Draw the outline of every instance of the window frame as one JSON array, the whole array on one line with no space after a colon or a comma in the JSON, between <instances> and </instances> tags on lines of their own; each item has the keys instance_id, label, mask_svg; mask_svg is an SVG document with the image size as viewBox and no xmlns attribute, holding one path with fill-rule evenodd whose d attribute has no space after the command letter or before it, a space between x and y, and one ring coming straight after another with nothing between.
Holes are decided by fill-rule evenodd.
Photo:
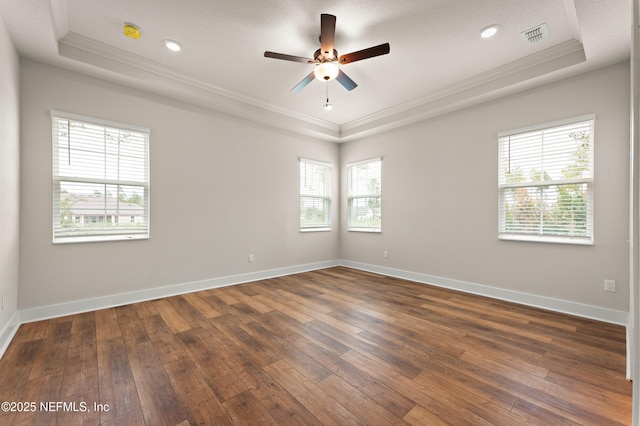
<instances>
[{"instance_id":1,"label":"window frame","mask_svg":"<svg viewBox=\"0 0 640 426\"><path fill-rule=\"evenodd\" d=\"M595 141L595 114L587 114L579 116L508 131L498 133L498 239L503 240L584 245L594 245L594 185L595 163L594 153ZM503 181L503 175L502 171L505 167L503 160L503 139L535 132L546 132L551 133L563 127L584 124L590 129L589 151L589 168L587 177L558 179L551 178L532 182L518 182L508 183ZM561 187L570 185L585 185L585 226L586 232L585 236L573 235L558 235L548 232L544 232L545 224L549 227L550 223L541 219L539 223L540 233L508 232L506 226L507 221L505 203L506 192L523 188L539 190L542 195L545 189L552 191L553 186L556 192ZM544 142L542 141L542 151L544 152ZM545 139L543 134L540 139ZM539 154L544 158L544 153ZM569 131L566 136L570 136Z\"/></svg>"},{"instance_id":2,"label":"window frame","mask_svg":"<svg viewBox=\"0 0 640 426\"><path fill-rule=\"evenodd\" d=\"M382 233L382 175L383 177L382 156L351 163L347 163L346 171L347 177L347 231L354 232L377 233ZM353 173L352 172L352 168L374 163L379 163L379 168L380 172L379 177L379 193L370 192L354 193L352 186ZM380 224L377 226L360 226L354 225L352 214L354 201L359 199L377 199L379 214L379 220Z\"/></svg>"},{"instance_id":3,"label":"window frame","mask_svg":"<svg viewBox=\"0 0 640 426\"><path fill-rule=\"evenodd\" d=\"M333 171L333 164L321 161L299 157L299 232L326 232L332 230L332 193ZM309 194L303 194L303 175L302 166L307 165L314 167L320 167L325 169L325 175L328 181L322 182L326 191L325 195ZM325 213L325 223L318 225L313 225L303 226L302 220L303 208L303 199L321 200L323 204L323 209Z\"/></svg>"},{"instance_id":4,"label":"window frame","mask_svg":"<svg viewBox=\"0 0 640 426\"><path fill-rule=\"evenodd\" d=\"M52 244L136 240L150 239L150 158L149 153L150 129L145 127L122 123L66 112L50 110L52 129L52 191L53 195L52 214ZM59 120L85 124L119 131L136 133L142 136L143 148L143 170L136 169L142 172L142 180L127 180L108 178L99 178L87 176L66 176L59 171L59 146L57 121ZM110 230L106 227L107 223L122 224L122 217L113 221L113 215L108 212L107 201L105 192L105 210L86 214L77 214L73 212L72 221L76 223L73 217L77 215L85 224L88 217L91 222L96 217L96 222L106 226L101 229L78 231L75 235L71 232L63 232L60 225L61 219L61 183L85 185L100 185L122 187L137 187L141 189L143 198L142 211L143 225L140 229L132 230ZM119 215L125 217L132 215L128 212ZM106 144L104 154L107 155ZM117 157L122 157L118 152Z\"/></svg>"}]
</instances>

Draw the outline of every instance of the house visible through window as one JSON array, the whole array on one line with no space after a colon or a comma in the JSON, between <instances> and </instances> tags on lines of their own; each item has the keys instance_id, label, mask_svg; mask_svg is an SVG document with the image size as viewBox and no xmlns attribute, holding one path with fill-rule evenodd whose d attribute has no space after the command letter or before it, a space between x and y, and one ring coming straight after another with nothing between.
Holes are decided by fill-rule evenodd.
<instances>
[{"instance_id":1,"label":"house visible through window","mask_svg":"<svg viewBox=\"0 0 640 426\"><path fill-rule=\"evenodd\" d=\"M515 131L499 133L499 238L521 240L589 244L593 242L593 140L594 116L590 115Z\"/></svg>"},{"instance_id":2,"label":"house visible through window","mask_svg":"<svg viewBox=\"0 0 640 426\"><path fill-rule=\"evenodd\" d=\"M331 229L331 178L332 168L330 164L306 159L300 159L300 231L326 231Z\"/></svg>"},{"instance_id":3,"label":"house visible through window","mask_svg":"<svg viewBox=\"0 0 640 426\"><path fill-rule=\"evenodd\" d=\"M348 164L347 167L347 191L348 207L347 226L349 231L377 232L381 232L381 220L382 212L381 208L382 162L381 157L369 160Z\"/></svg>"},{"instance_id":4,"label":"house visible through window","mask_svg":"<svg viewBox=\"0 0 640 426\"><path fill-rule=\"evenodd\" d=\"M53 140L53 243L149 238L149 170L148 151L149 129L70 114L52 110Z\"/></svg>"}]
</instances>

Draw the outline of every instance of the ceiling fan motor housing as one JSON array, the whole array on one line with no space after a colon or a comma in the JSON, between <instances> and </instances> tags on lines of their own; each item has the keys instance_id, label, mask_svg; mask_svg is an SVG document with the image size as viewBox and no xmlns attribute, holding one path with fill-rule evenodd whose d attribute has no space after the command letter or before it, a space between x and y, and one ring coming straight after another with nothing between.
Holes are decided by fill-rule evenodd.
<instances>
[{"instance_id":1,"label":"ceiling fan motor housing","mask_svg":"<svg viewBox=\"0 0 640 426\"><path fill-rule=\"evenodd\" d=\"M329 57L325 55L326 54L321 51L321 49L317 49L314 54L314 60L319 63L329 61L333 61L337 60L338 56L338 53L336 49L333 49L333 57Z\"/></svg>"}]
</instances>

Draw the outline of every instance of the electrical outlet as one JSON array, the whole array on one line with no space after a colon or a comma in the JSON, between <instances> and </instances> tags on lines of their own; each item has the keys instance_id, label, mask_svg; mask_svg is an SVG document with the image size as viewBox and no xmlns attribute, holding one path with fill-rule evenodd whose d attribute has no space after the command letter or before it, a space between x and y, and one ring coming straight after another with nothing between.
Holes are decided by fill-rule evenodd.
<instances>
[{"instance_id":1,"label":"electrical outlet","mask_svg":"<svg viewBox=\"0 0 640 426\"><path fill-rule=\"evenodd\" d=\"M616 292L616 281L614 280L604 280L604 290L608 292Z\"/></svg>"},{"instance_id":2,"label":"electrical outlet","mask_svg":"<svg viewBox=\"0 0 640 426\"><path fill-rule=\"evenodd\" d=\"M249 254L248 257L248 261L249 263L253 263L254 261L254 256L253 254Z\"/></svg>"},{"instance_id":3,"label":"electrical outlet","mask_svg":"<svg viewBox=\"0 0 640 426\"><path fill-rule=\"evenodd\" d=\"M388 251L384 251L383 254L383 256L386 260L389 256L389 252Z\"/></svg>"}]
</instances>

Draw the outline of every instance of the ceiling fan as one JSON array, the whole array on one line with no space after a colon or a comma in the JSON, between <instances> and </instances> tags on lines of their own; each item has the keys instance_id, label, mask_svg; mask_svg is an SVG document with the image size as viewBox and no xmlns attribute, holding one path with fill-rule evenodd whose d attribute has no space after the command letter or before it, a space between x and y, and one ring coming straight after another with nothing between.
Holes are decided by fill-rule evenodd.
<instances>
[{"instance_id":1,"label":"ceiling fan","mask_svg":"<svg viewBox=\"0 0 640 426\"><path fill-rule=\"evenodd\" d=\"M321 14L321 33L320 38L321 48L315 51L313 59L267 51L264 54L265 57L315 65L314 71L307 76L292 89L293 92L298 92L308 85L315 78L320 80L329 81L335 79L343 86L350 91L356 88L357 84L350 78L339 68L338 64L346 64L369 58L390 53L390 44L386 43L365 49L339 56L337 51L334 47L336 16L328 14Z\"/></svg>"}]
</instances>

